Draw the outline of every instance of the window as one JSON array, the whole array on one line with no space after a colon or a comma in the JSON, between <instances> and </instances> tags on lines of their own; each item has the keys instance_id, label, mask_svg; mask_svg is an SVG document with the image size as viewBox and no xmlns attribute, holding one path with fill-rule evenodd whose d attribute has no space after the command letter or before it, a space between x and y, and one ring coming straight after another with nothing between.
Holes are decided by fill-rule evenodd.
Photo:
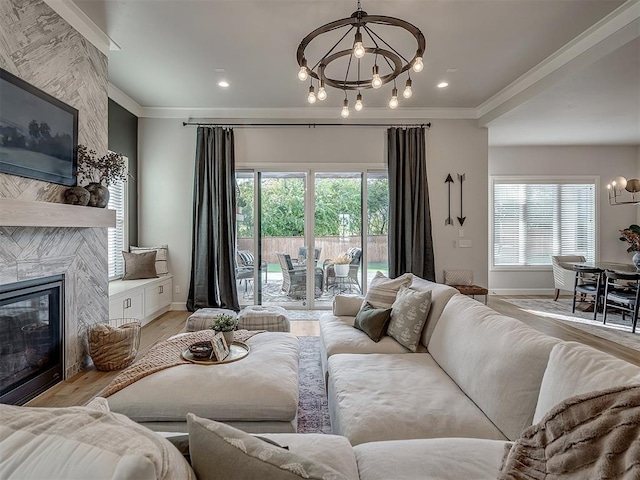
<instances>
[{"instance_id":1,"label":"window","mask_svg":"<svg viewBox=\"0 0 640 480\"><path fill-rule=\"evenodd\" d=\"M122 277L124 273L124 263L122 251L128 248L127 223L127 196L127 182L120 181L113 184L108 187L110 194L109 199L108 208L116 211L116 227L108 229L108 266L109 280L117 279Z\"/></svg>"},{"instance_id":2,"label":"window","mask_svg":"<svg viewBox=\"0 0 640 480\"><path fill-rule=\"evenodd\" d=\"M493 178L493 254L492 263L493 267L524 266L544 266L551 265L551 255L584 255L588 261L595 261L596 185L595 180L568 181L554 181L528 180L523 178L506 180Z\"/></svg>"}]
</instances>

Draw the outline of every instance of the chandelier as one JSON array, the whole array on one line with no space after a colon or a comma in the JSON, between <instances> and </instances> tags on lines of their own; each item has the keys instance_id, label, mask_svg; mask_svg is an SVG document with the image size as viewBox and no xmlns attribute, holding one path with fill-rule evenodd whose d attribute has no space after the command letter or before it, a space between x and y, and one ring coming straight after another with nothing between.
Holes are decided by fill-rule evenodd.
<instances>
[{"instance_id":1,"label":"chandelier","mask_svg":"<svg viewBox=\"0 0 640 480\"><path fill-rule=\"evenodd\" d=\"M347 91L357 91L354 108L357 112L363 110L363 101L362 90L380 88L385 84L394 82L388 106L394 110L399 104L396 80L402 73L408 72L402 96L407 99L412 96L412 87L411 72L420 72L424 69L423 56L426 46L426 39L419 29L410 23L393 17L374 15L369 15L361 9L360 0L358 0L357 9L351 16L328 23L312 31L301 42L297 50L297 61L300 68L298 75L299 80L303 82L310 81L307 99L310 104L325 100L327 96L326 86L343 90L344 98L341 116L346 119L350 113ZM379 32L383 30L392 33L388 27L393 27L394 32L407 33L413 37L415 45L411 50L407 49L402 53L387 42ZM334 31L338 31L332 40L327 42L329 46L337 37L341 37L332 46L321 48L328 51L313 64L305 53L313 40L322 35L328 40L331 35L324 35ZM314 43L314 48L319 48L319 41ZM318 87L316 95L314 80ZM346 72L337 74L346 67ZM362 75L364 71L372 73Z\"/></svg>"},{"instance_id":2,"label":"chandelier","mask_svg":"<svg viewBox=\"0 0 640 480\"><path fill-rule=\"evenodd\" d=\"M611 183L607 185L609 205L640 204L640 200L636 199L636 195L640 190L640 179L627 179L621 176L614 179ZM631 200L626 200L624 197L624 191L631 193Z\"/></svg>"}]
</instances>

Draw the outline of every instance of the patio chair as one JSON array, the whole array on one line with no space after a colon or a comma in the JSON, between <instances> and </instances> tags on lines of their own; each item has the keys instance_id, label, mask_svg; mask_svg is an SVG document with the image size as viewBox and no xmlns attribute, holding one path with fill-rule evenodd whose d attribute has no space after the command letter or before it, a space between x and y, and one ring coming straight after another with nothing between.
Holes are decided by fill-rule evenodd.
<instances>
[{"instance_id":1,"label":"patio chair","mask_svg":"<svg viewBox=\"0 0 640 480\"><path fill-rule=\"evenodd\" d=\"M347 250L346 254L352 257L350 264L347 279L350 292L352 287L356 287L358 293L363 292L359 282L358 274L361 262L362 253L362 249L358 247L353 247ZM325 260L323 265L325 281L325 290L329 291L329 288L337 286L334 265L332 264L330 259Z\"/></svg>"},{"instance_id":2,"label":"patio chair","mask_svg":"<svg viewBox=\"0 0 640 480\"><path fill-rule=\"evenodd\" d=\"M245 281L245 293L247 292L250 284L254 279L255 259L253 253L247 250L238 250L237 255L236 280L238 280L240 285ZM261 269L265 274L265 284L267 281L267 263L263 260L261 263Z\"/></svg>"},{"instance_id":3,"label":"patio chair","mask_svg":"<svg viewBox=\"0 0 640 480\"><path fill-rule=\"evenodd\" d=\"M567 265L567 263L581 263L586 261L585 256L573 255L565 255L563 256L552 256L552 263L555 291L553 300L557 301L559 295L561 290L572 292L576 275L571 265Z\"/></svg>"},{"instance_id":4,"label":"patio chair","mask_svg":"<svg viewBox=\"0 0 640 480\"><path fill-rule=\"evenodd\" d=\"M306 263L307 255L307 248L308 247L304 246L303 247L299 247L297 260L298 264L304 264ZM315 247L314 250L314 256L315 266L317 266L322 248L320 247Z\"/></svg>"},{"instance_id":5,"label":"patio chair","mask_svg":"<svg viewBox=\"0 0 640 480\"><path fill-rule=\"evenodd\" d=\"M301 299L306 298L306 266L302 265L294 265L289 254L276 253L282 271L283 279L281 290L288 296L294 299ZM322 268L315 268L315 282L314 295L316 299L322 294L323 276Z\"/></svg>"}]
</instances>

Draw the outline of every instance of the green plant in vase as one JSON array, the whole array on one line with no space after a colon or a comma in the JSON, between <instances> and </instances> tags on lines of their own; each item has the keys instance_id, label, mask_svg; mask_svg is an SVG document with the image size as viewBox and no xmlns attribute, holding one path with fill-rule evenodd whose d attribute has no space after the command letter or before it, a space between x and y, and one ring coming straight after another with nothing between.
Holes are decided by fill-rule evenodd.
<instances>
[{"instance_id":1,"label":"green plant in vase","mask_svg":"<svg viewBox=\"0 0 640 480\"><path fill-rule=\"evenodd\" d=\"M213 323L209 328L217 332L222 332L226 342L230 346L233 342L233 332L237 327L238 323L238 319L232 315L226 314L219 314L213 318Z\"/></svg>"}]
</instances>

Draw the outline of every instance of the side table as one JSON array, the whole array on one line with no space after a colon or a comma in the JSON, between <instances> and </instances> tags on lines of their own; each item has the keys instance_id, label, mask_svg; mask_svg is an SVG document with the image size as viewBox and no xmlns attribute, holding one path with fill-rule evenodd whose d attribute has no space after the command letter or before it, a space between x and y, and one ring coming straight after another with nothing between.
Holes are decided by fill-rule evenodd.
<instances>
[{"instance_id":1,"label":"side table","mask_svg":"<svg viewBox=\"0 0 640 480\"><path fill-rule=\"evenodd\" d=\"M455 288L462 294L470 296L475 299L475 295L484 295L484 300L485 306L487 303L488 289L484 287L476 285L451 285L451 287Z\"/></svg>"}]
</instances>

